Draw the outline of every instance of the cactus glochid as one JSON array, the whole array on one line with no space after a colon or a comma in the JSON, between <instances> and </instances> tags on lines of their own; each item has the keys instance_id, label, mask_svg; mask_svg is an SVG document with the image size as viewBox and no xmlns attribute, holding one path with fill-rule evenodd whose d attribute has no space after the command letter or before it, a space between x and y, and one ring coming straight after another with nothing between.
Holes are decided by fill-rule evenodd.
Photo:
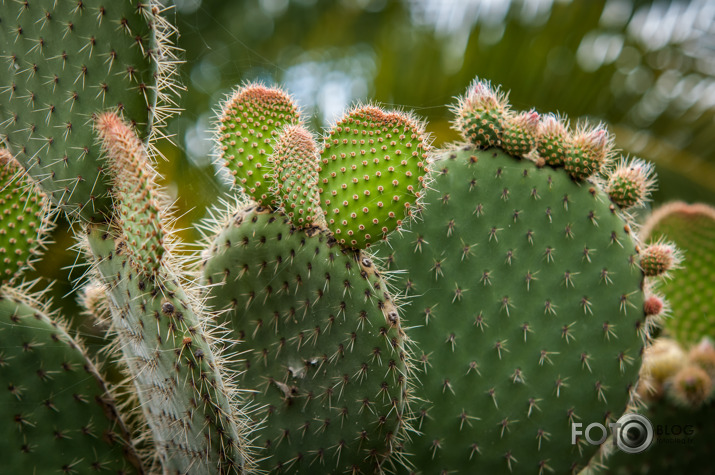
<instances>
[{"instance_id":1,"label":"cactus glochid","mask_svg":"<svg viewBox=\"0 0 715 475\"><path fill-rule=\"evenodd\" d=\"M566 117L512 109L505 91L476 79L454 107L454 125L465 142L434 151L425 123L409 113L367 105L354 105L320 137L308 131L290 94L262 84L243 84L223 104L214 130L218 167L233 180L229 205L215 211L200 252L177 252L171 209L152 164L152 141L172 106L174 56L168 37L173 33L158 2L123 1L104 5L40 0L0 5L0 46L11 67L0 72L0 113L5 148L0 150L0 341L0 375L3 383L0 452L9 455L10 470L78 472L105 469L121 473L449 473L566 472L607 463L581 436L571 445L571 423L609 422L634 409L637 398L694 410L711 411L715 356L711 342L694 345L694 333L713 333L708 299L687 303L666 279L679 279L680 245L696 256L712 230L713 213L682 207L652 227L650 244L642 245L632 217L654 188L653 167L638 159L617 160L606 126L580 123L572 130ZM42 253L52 218L49 202L85 227L75 226L91 280L83 289L84 312L102 322L109 364L100 366L41 299L30 296L21 275ZM651 342L650 331L671 311L687 318L664 326L664 335L683 336L680 343ZM684 266L688 274L712 276L710 253ZM679 228L689 229L699 241L698 250L677 238ZM112 372L116 365L127 378L122 384Z\"/></svg>"}]
</instances>

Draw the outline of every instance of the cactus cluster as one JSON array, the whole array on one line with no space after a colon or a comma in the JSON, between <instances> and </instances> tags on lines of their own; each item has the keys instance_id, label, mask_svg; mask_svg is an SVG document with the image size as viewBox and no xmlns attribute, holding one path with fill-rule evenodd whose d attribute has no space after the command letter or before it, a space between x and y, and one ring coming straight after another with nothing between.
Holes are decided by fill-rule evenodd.
<instances>
[{"instance_id":1,"label":"cactus cluster","mask_svg":"<svg viewBox=\"0 0 715 475\"><path fill-rule=\"evenodd\" d=\"M3 71L4 95L0 109L6 148L0 152L0 254L4 260L0 296L0 376L4 385L0 449L14 470L80 472L103 468L120 473L535 473L576 471L608 464L582 437L571 445L571 423L613 422L653 390L681 406L709 408L715 357L709 342L685 351L662 340L651 347L651 332L670 309L666 277L677 278L680 250L658 236L643 246L631 212L647 203L654 184L653 168L640 159L618 158L606 126L581 123L572 130L564 116L512 110L505 92L477 79L452 108L463 142L433 151L426 124L411 114L370 104L353 106L320 137L307 129L290 94L262 84L244 84L224 101L214 129L217 164L232 183L231 192L202 226L206 239L186 260L178 250L171 209L152 163L152 142L172 103L166 92L174 90L171 32L158 4L130 0L102 6L36 0L0 6L4 56L17 66ZM72 221L88 271L80 283L85 314L107 323L106 346L127 380L118 385L41 298L31 295L21 274L42 252L51 220L50 201ZM706 274L711 260L704 256L697 272ZM688 332L712 328L697 323Z\"/></svg>"}]
</instances>

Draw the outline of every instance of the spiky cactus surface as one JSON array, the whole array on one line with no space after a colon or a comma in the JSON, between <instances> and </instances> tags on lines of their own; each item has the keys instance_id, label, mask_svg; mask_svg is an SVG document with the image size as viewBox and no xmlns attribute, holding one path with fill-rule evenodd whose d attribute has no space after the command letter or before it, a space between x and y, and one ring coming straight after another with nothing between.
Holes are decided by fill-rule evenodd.
<instances>
[{"instance_id":1,"label":"spiky cactus surface","mask_svg":"<svg viewBox=\"0 0 715 475\"><path fill-rule=\"evenodd\" d=\"M370 473L394 466L393 448L403 441L409 376L405 336L395 306L373 262L364 253L342 248L328 232L318 228L296 229L286 215L253 205L245 205L233 213L212 239L203 267L204 278L210 286L209 303L220 311L232 338L243 343L229 349L243 354L231 368L239 373L238 385L256 391L252 398L257 408L253 417L260 429L254 434L263 460L259 466L269 471L297 473L335 472Z\"/></svg>"},{"instance_id":2,"label":"spiky cactus surface","mask_svg":"<svg viewBox=\"0 0 715 475\"><path fill-rule=\"evenodd\" d=\"M428 473L485 470L489 472L554 470L559 473L586 464L596 447L570 445L570 424L575 421L605 422L625 412L638 371L639 355L644 346L645 318L641 288L643 277L632 232L599 189L574 183L565 173L492 150L483 152L470 148L450 152L432 164L436 175L419 219L400 236L394 236L378 252L391 269L404 269L394 283L406 292L410 302L406 318L422 369L418 389L425 401L414 408L420 419L416 426L422 433L408 449L418 470Z\"/></svg>"},{"instance_id":3,"label":"spiky cactus surface","mask_svg":"<svg viewBox=\"0 0 715 475\"><path fill-rule=\"evenodd\" d=\"M664 239L670 241L683 251L685 259L681 267L670 272L671 278L662 284L659 289L669 300L674 318L664 320L664 333L673 337L681 342L692 344L698 342L704 335L715 339L715 267L713 257L715 253L715 209L707 205L676 202L664 206L655 211L644 225L643 231L649 240L656 243L656 248L665 248L652 260L672 258L673 250L668 251L667 244L658 243Z\"/></svg>"},{"instance_id":4,"label":"spiky cactus surface","mask_svg":"<svg viewBox=\"0 0 715 475\"><path fill-rule=\"evenodd\" d=\"M41 183L53 202L69 213L96 220L111 211L107 177L102 172L104 165L91 125L92 115L103 110L114 109L135 126L144 138L152 134L152 121L155 126L163 120L162 111L156 116L157 96L163 82L171 76L170 51L161 45L172 29L161 17L156 3L133 0L110 2L60 2L52 0L37 0L26 2L5 1L0 4L0 51L6 66L0 69L0 129L11 151L32 177Z\"/></svg>"},{"instance_id":5,"label":"spiky cactus surface","mask_svg":"<svg viewBox=\"0 0 715 475\"><path fill-rule=\"evenodd\" d=\"M0 284L8 283L14 280L42 255L53 225L51 221L49 203L45 194L31 181L25 178L23 170L6 149L0 149L0 261L2 272L0 272Z\"/></svg>"},{"instance_id":6,"label":"spiky cactus surface","mask_svg":"<svg viewBox=\"0 0 715 475\"><path fill-rule=\"evenodd\" d=\"M505 93L477 79L456 106L454 123L466 142L432 154L426 125L411 114L367 105L354 106L320 138L305 129L294 101L281 89L258 84L242 85L223 103L215 133L219 164L233 179L233 205L219 212L203 249L182 261L171 226L173 219L151 161L151 143L173 102L162 91L173 91L172 29L162 17L159 3L130 0L108 4L38 0L0 5L1 47L10 67L0 73L2 130L29 179L2 164L0 251L20 256L4 262L3 280L16 280L41 249L43 238L29 235L48 221L43 192L73 220L90 221L79 235L92 282L81 299L86 312L109 323L106 343L127 377L129 393L122 407L112 403L105 377L48 311L9 287L3 287L0 311L11 322L1 330L0 373L11 389L3 396L15 419L0 422L10 448L20 454L10 462L13 472L25 467L23 446L51 454L35 462L37 471L85 472L85 465L122 471L206 474L268 472L336 473L484 471L489 473L567 471L588 465L595 448L580 441L571 446L571 422L609 422L631 408L641 355L648 343L648 331L669 307L650 282L672 272L679 252L664 241L640 247L629 212L646 202L654 183L650 167L637 159L614 162L613 141L604 126L581 125L571 131L566 118L512 110ZM683 402L706 404L707 364L669 378ZM69 358L88 369L81 382L67 372L46 378L44 366ZM87 443L65 445L67 430L79 441L96 429L105 435ZM57 385L86 389L89 396L69 401ZM96 395L104 402L85 411L75 406ZM33 405L40 400L56 412L40 418ZM24 192L31 178L42 188L35 198ZM122 423L130 414L144 430ZM52 425L56 440L49 441L44 428ZM16 360L36 373L17 371ZM384 261L366 254L370 245Z\"/></svg>"},{"instance_id":7,"label":"spiky cactus surface","mask_svg":"<svg viewBox=\"0 0 715 475\"><path fill-rule=\"evenodd\" d=\"M35 296L28 295L26 291L3 286L0 291L0 379L4 390L0 394L0 451L5 469L12 472L41 473L86 473L103 471L128 474L141 474L145 472L132 436L100 371L88 356L81 342L70 335L64 321Z\"/></svg>"}]
</instances>

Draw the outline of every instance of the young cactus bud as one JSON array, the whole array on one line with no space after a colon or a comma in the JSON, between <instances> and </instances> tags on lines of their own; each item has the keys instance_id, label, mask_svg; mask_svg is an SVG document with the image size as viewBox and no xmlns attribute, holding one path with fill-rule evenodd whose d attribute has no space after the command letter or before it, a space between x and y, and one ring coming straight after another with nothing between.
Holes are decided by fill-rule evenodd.
<instances>
[{"instance_id":1,"label":"young cactus bud","mask_svg":"<svg viewBox=\"0 0 715 475\"><path fill-rule=\"evenodd\" d=\"M650 295L645 299L643 306L644 312L647 317L657 317L661 315L664 309L664 302L662 298L656 295Z\"/></svg>"},{"instance_id":2,"label":"young cactus bud","mask_svg":"<svg viewBox=\"0 0 715 475\"><path fill-rule=\"evenodd\" d=\"M512 156L519 157L523 157L529 154L535 148L538 138L539 114L533 110L528 112L514 113L507 113L503 125L502 143L501 148Z\"/></svg>"},{"instance_id":3,"label":"young cactus bud","mask_svg":"<svg viewBox=\"0 0 715 475\"><path fill-rule=\"evenodd\" d=\"M259 203L268 204L268 189L271 184L271 158L276 137L286 125L297 124L299 120L299 112L291 97L281 89L267 87L260 84L249 84L235 91L223 104L216 139L221 165L226 168L233 178L233 183Z\"/></svg>"},{"instance_id":4,"label":"young cactus bud","mask_svg":"<svg viewBox=\"0 0 715 475\"><path fill-rule=\"evenodd\" d=\"M712 379L705 370L698 366L691 364L682 368L675 376L669 389L669 395L673 398L675 402L685 407L696 409L700 407L705 402L710 399L713 391L713 383Z\"/></svg>"},{"instance_id":5,"label":"young cactus bud","mask_svg":"<svg viewBox=\"0 0 715 475\"><path fill-rule=\"evenodd\" d=\"M628 162L622 159L620 163L610 176L606 186L606 191L613 202L617 204L623 209L642 206L650 198L650 194L655 185L654 169L652 165L639 159L635 159Z\"/></svg>"},{"instance_id":6,"label":"young cactus bud","mask_svg":"<svg viewBox=\"0 0 715 475\"><path fill-rule=\"evenodd\" d=\"M598 173L609 160L612 147L612 139L604 127L600 125L594 128L583 127L574 134L568 145L564 165L566 170L573 178L583 180Z\"/></svg>"},{"instance_id":7,"label":"young cactus bud","mask_svg":"<svg viewBox=\"0 0 715 475\"><path fill-rule=\"evenodd\" d=\"M401 225L405 217L409 217L422 193L427 166L426 154L429 148L428 137L424 130L424 125L409 114L398 112L386 112L375 106L361 106L350 111L333 126L325 140L319 171L319 192L328 227L340 243L355 248L363 248L380 239Z\"/></svg>"},{"instance_id":8,"label":"young cactus bud","mask_svg":"<svg viewBox=\"0 0 715 475\"><path fill-rule=\"evenodd\" d=\"M274 170L271 191L271 195L275 197L272 204L276 206L281 205L295 226L299 227L316 220L322 213L319 206L318 183L318 168L319 162L317 149L314 138L310 132L298 124L286 127L278 137L274 146L273 163Z\"/></svg>"},{"instance_id":9,"label":"young cactus bud","mask_svg":"<svg viewBox=\"0 0 715 475\"><path fill-rule=\"evenodd\" d=\"M494 89L488 81L475 79L469 87L465 96L461 97L458 103L454 108L455 118L453 127L461 133L465 140L480 148L496 147L501 145L503 121L509 109L508 95L501 92L498 88Z\"/></svg>"},{"instance_id":10,"label":"young cactus bud","mask_svg":"<svg viewBox=\"0 0 715 475\"><path fill-rule=\"evenodd\" d=\"M555 167L564 165L566 148L570 137L567 125L565 124L564 120L552 114L544 115L539 125L537 148L537 153L544 159L547 164Z\"/></svg>"},{"instance_id":11,"label":"young cactus bud","mask_svg":"<svg viewBox=\"0 0 715 475\"><path fill-rule=\"evenodd\" d=\"M643 250L640 256L640 265L645 275L650 277L663 275L667 275L668 271L678 266L681 260L680 253L673 244L660 241L652 244Z\"/></svg>"},{"instance_id":12,"label":"young cactus bud","mask_svg":"<svg viewBox=\"0 0 715 475\"><path fill-rule=\"evenodd\" d=\"M126 237L128 252L134 257L133 261L143 273L155 273L159 270L165 249L164 245L165 231L161 224L162 205L155 181L155 175L143 144L134 131L113 112L99 114L95 120L96 131L102 142L102 147L107 155L109 167L113 181L113 187L119 223Z\"/></svg>"},{"instance_id":13,"label":"young cactus bud","mask_svg":"<svg viewBox=\"0 0 715 475\"><path fill-rule=\"evenodd\" d=\"M646 375L659 384L661 384L673 377L687 362L686 354L675 340L663 338L657 338L651 346L646 349L643 359L643 365L641 370L641 374Z\"/></svg>"}]
</instances>

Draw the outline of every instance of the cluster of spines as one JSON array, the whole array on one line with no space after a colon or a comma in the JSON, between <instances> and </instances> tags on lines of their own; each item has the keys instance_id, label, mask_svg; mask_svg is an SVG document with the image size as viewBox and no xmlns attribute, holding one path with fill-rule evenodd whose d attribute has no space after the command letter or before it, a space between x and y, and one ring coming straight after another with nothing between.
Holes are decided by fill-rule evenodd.
<instances>
[{"instance_id":1,"label":"cluster of spines","mask_svg":"<svg viewBox=\"0 0 715 475\"><path fill-rule=\"evenodd\" d=\"M299 124L299 112L291 97L280 88L270 88L260 84L248 84L237 89L222 105L217 130L216 139L220 163L232 178L234 186L239 187L256 201L265 205L270 204L269 189L273 180L272 176L273 170L272 162L273 148L276 139L286 126Z\"/></svg>"},{"instance_id":2,"label":"cluster of spines","mask_svg":"<svg viewBox=\"0 0 715 475\"><path fill-rule=\"evenodd\" d=\"M0 147L0 261L2 271L0 273L0 284L12 282L17 278L39 258L45 249L50 231L54 225L51 216L49 202L46 196L26 175L19 164L6 149Z\"/></svg>"}]
</instances>

